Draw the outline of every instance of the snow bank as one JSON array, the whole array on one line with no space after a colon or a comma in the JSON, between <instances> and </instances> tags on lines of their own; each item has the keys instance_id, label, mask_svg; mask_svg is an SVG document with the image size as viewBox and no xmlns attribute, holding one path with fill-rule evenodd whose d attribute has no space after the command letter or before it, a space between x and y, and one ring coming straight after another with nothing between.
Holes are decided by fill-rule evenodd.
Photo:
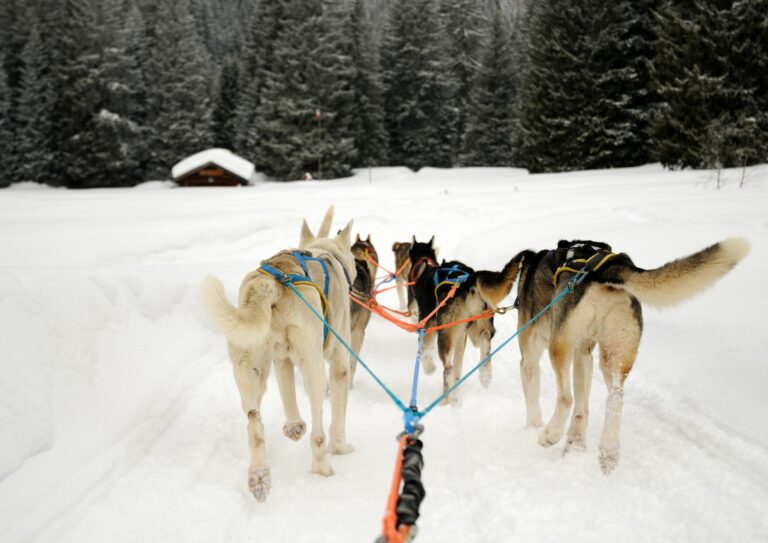
<instances>
[{"instance_id":1,"label":"snow bank","mask_svg":"<svg viewBox=\"0 0 768 543\"><path fill-rule=\"evenodd\" d=\"M317 226L328 204L336 204L337 225L355 218L355 231L371 235L385 266L392 267L391 242L435 236L443 257L463 259L476 268L498 269L520 249L550 247L561 237L602 239L629 253L638 265L651 268L729 236L743 235L753 242L752 254L711 290L685 305L662 312L645 310L645 335L625 392L621 466L610 478L600 474L595 451L602 424L605 394L599 370L595 372L587 453L562 454L562 446L542 449L525 423L515 344L495 356L493 384L486 390L471 378L460 392L461 406L436 409L425 422L426 496L418 541L635 541L764 540L768 538L768 426L764 421L768 367L764 362L765 321L757 292L768 271L768 167L749 169L745 188L738 190L739 170L724 171L725 188L716 192L712 172L671 172L649 167L539 176L512 169L424 170L414 173L402 168L359 170L348 180L264 184L257 190L184 190L0 191L0 329L2 333L0 376L0 532L4 541L253 541L372 541L380 523L400 420L388 399L360 369L350 398L347 431L356 453L330 459L338 475L327 480L311 474L308 440L295 443L282 437L283 410L272 378L262 405L274 487L267 504L257 505L245 486L248 457L245 426L223 339L212 331L198 304L198 284L210 272L222 278L233 301L241 278L266 256L297 243L302 216ZM401 397L409 393L415 340L374 317L361 355ZM545 356L542 362L542 408L549 415L555 401L553 376ZM441 392L441 376L423 376L419 397L423 405ZM514 332L515 315L497 318L497 342ZM477 360L477 351L469 348L465 368ZM306 398L298 393L300 409L308 419ZM382 301L396 305L396 294L388 293Z\"/></svg>"}]
</instances>

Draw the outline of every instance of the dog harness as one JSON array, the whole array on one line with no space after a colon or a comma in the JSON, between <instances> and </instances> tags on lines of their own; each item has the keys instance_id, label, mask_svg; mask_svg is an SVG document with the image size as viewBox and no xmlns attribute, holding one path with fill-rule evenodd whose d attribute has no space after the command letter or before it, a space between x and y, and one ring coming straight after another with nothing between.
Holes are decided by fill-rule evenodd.
<instances>
[{"instance_id":1,"label":"dog harness","mask_svg":"<svg viewBox=\"0 0 768 543\"><path fill-rule=\"evenodd\" d=\"M318 293L320 297L322 305L322 314L325 321L323 332L323 340L324 346L327 342L328 336L328 330L327 317L329 304L327 299L330 279L327 268L327 263L323 258L315 257L306 252L296 251L291 251L290 255L294 257L302 268L304 275L294 274L287 274L280 270L268 264L264 264L257 270L266 275L271 275L277 279L282 283L291 283L295 285L305 285L313 287ZM324 273L324 284L322 289L312 280L306 262L308 261L314 261L319 263ZM348 273L342 264L342 268L349 286L351 287L351 282ZM328 253L329 257L334 255Z\"/></svg>"},{"instance_id":2,"label":"dog harness","mask_svg":"<svg viewBox=\"0 0 768 543\"><path fill-rule=\"evenodd\" d=\"M596 271L601 268L604 264L616 256L616 254L606 250L599 250L588 258L570 258L562 265L557 268L553 276L553 285L557 285L560 274L565 272L577 274L575 284L581 284L588 274Z\"/></svg>"},{"instance_id":3,"label":"dog harness","mask_svg":"<svg viewBox=\"0 0 768 543\"><path fill-rule=\"evenodd\" d=\"M439 302L438 290L441 286L448 285L452 286L461 284L468 279L471 274L468 271L461 269L459 264L455 264L450 267L442 267L436 270L433 277L435 287L434 290L436 300Z\"/></svg>"},{"instance_id":4,"label":"dog harness","mask_svg":"<svg viewBox=\"0 0 768 543\"><path fill-rule=\"evenodd\" d=\"M409 282L413 283L415 284L424 272L428 266L438 266L435 260L428 256L422 256L412 265L410 273ZM422 264L425 264L425 268L419 272L417 271Z\"/></svg>"}]
</instances>

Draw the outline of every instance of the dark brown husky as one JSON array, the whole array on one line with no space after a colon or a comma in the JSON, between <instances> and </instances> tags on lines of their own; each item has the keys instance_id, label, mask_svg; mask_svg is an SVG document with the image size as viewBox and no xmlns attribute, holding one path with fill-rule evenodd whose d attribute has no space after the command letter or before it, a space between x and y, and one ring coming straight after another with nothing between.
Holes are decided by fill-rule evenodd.
<instances>
[{"instance_id":1,"label":"dark brown husky","mask_svg":"<svg viewBox=\"0 0 768 543\"><path fill-rule=\"evenodd\" d=\"M448 294L454 282L458 285L455 295L428 321L427 327L455 322L478 314L490 308L495 308L510 291L520 268L521 256L513 258L501 272L485 271L476 271L460 262L456 261L437 263L432 239L426 243L416 242L415 237L410 252L412 267L411 280L416 283L413 289L420 320L426 318ZM436 339L438 344L438 353L444 369L444 391L451 387L461 375L467 337L481 352L481 357L485 358L491 351L491 340L495 332L492 318L464 323L426 334L422 362L426 373L431 374L435 368L432 352ZM492 374L490 358L478 372L483 387L490 385ZM443 403L452 403L456 399L452 392Z\"/></svg>"},{"instance_id":2,"label":"dark brown husky","mask_svg":"<svg viewBox=\"0 0 768 543\"><path fill-rule=\"evenodd\" d=\"M520 334L521 376L527 409L527 425L537 427L543 425L539 398L539 358L546 349L556 376L558 393L555 411L539 438L539 443L546 447L556 444L563 435L568 414L574 406L565 449L584 448L588 417L588 403L593 366L592 351L599 343L600 367L608 392L604 425L599 447L599 463L604 473L610 473L619 461L619 435L623 404L623 385L635 361L643 327L641 303L663 308L683 302L709 287L730 270L749 252L750 246L745 239L728 239L689 256L668 263L656 269L646 270L636 267L626 254L612 255L609 244L590 241L560 241L557 249L535 253L529 250L519 254L525 258L518 285L519 322L521 326L542 309L562 290L584 262L593 257L603 263L567 296ZM570 368L572 360L575 396L571 396Z\"/></svg>"},{"instance_id":3,"label":"dark brown husky","mask_svg":"<svg viewBox=\"0 0 768 543\"><path fill-rule=\"evenodd\" d=\"M363 301L373 295L377 266L372 262L378 262L378 254L371 241L370 235L363 241L358 234L355 241L351 247L351 251L354 257L357 274L353 286L353 294ZM365 331L370 320L371 315L370 311L354 301L350 301L351 331L351 348L359 355L365 336ZM350 388L352 388L358 359L350 355Z\"/></svg>"}]
</instances>

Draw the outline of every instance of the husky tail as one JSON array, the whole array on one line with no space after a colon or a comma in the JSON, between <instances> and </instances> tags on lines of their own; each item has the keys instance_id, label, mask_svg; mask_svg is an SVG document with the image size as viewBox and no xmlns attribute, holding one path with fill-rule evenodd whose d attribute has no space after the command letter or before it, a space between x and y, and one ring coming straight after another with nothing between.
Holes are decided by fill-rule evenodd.
<instances>
[{"instance_id":1,"label":"husky tail","mask_svg":"<svg viewBox=\"0 0 768 543\"><path fill-rule=\"evenodd\" d=\"M240 308L234 307L227 298L223 285L220 280L212 276L208 276L203 283L201 289L201 296L203 304L209 317L217 329L224 334L231 343L245 348L259 345L268 334L271 324L271 306L277 299L279 295L279 287L273 279L265 276L254 276L247 278L240 295Z\"/></svg>"},{"instance_id":2,"label":"husky tail","mask_svg":"<svg viewBox=\"0 0 768 543\"><path fill-rule=\"evenodd\" d=\"M523 251L511 259L505 266L501 272L485 271L478 271L476 287L480 295L488 306L495 309L501 301L508 295L519 272L525 257L531 251Z\"/></svg>"},{"instance_id":3,"label":"husky tail","mask_svg":"<svg viewBox=\"0 0 768 543\"><path fill-rule=\"evenodd\" d=\"M624 289L643 303L660 308L673 306L693 297L710 287L730 270L750 252L750 243L742 238L729 238L691 255L669 262L658 268L651 270L645 270L632 266L615 267L616 276L608 269L606 275L611 276L606 283L617 288Z\"/></svg>"}]
</instances>

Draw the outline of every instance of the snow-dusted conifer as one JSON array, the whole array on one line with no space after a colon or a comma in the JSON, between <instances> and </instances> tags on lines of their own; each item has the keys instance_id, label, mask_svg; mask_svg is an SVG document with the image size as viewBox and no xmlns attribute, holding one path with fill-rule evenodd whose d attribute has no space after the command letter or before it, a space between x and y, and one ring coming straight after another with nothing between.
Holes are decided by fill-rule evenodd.
<instances>
[{"instance_id":1,"label":"snow-dusted conifer","mask_svg":"<svg viewBox=\"0 0 768 543\"><path fill-rule=\"evenodd\" d=\"M100 101L98 74L97 34L95 28L92 6L87 0L63 0L58 40L59 59L58 70L57 100L54 107L53 124L57 168L52 169L50 181L54 184L60 182L71 188L82 188L92 183L94 174L100 172L100 165L94 162L90 145L93 138L94 120ZM60 178L54 173L59 172Z\"/></svg>"},{"instance_id":2,"label":"snow-dusted conifer","mask_svg":"<svg viewBox=\"0 0 768 543\"><path fill-rule=\"evenodd\" d=\"M17 138L17 152L19 163L17 176L20 181L46 182L48 173L56 166L52 164L51 135L52 108L54 103L51 75L47 69L48 59L41 37L38 24L34 24L22 54L23 65L18 115L20 122Z\"/></svg>"},{"instance_id":3,"label":"snow-dusted conifer","mask_svg":"<svg viewBox=\"0 0 768 543\"><path fill-rule=\"evenodd\" d=\"M384 126L383 95L384 91L379 57L375 48L373 32L365 11L365 2L361 0L354 0L346 32L353 36L352 61L355 70L352 85L355 114L352 119L354 139L357 152L356 166L362 167L383 165L387 155L387 134Z\"/></svg>"},{"instance_id":4,"label":"snow-dusted conifer","mask_svg":"<svg viewBox=\"0 0 768 543\"><path fill-rule=\"evenodd\" d=\"M167 179L173 164L187 156L209 147L211 143L211 96L214 71L207 54L197 34L195 25L187 0L161 0L158 6L158 12L154 30L154 48L151 52L153 78L149 87L150 107L156 110L156 118L152 119L152 137L150 141L150 153L149 176Z\"/></svg>"},{"instance_id":5,"label":"snow-dusted conifer","mask_svg":"<svg viewBox=\"0 0 768 543\"><path fill-rule=\"evenodd\" d=\"M500 8L496 2L490 21L490 34L481 56L482 61L471 97L464 136L461 163L468 166L512 166L514 162L514 143L517 90L518 82L516 76L509 27L502 18Z\"/></svg>"},{"instance_id":6,"label":"snow-dusted conifer","mask_svg":"<svg viewBox=\"0 0 768 543\"><path fill-rule=\"evenodd\" d=\"M236 133L236 112L240 91L240 63L233 57L228 57L222 65L217 87L216 97L214 102L212 120L213 141L215 146L231 150L235 150Z\"/></svg>"},{"instance_id":7,"label":"snow-dusted conifer","mask_svg":"<svg viewBox=\"0 0 768 543\"><path fill-rule=\"evenodd\" d=\"M12 154L14 150L12 145L13 137L13 133L11 129L11 120L10 116L11 110L11 98L10 87L8 86L6 74L3 64L5 59L2 51L0 51L0 160L4 163L10 162L12 158ZM6 172L0 176L0 187L8 186L13 180Z\"/></svg>"},{"instance_id":8,"label":"snow-dusted conifer","mask_svg":"<svg viewBox=\"0 0 768 543\"><path fill-rule=\"evenodd\" d=\"M647 140L641 113L632 108L636 95L648 92L638 73L637 52L628 52L628 44L633 38L630 28L636 21L632 3L627 1L605 3L599 0L589 0L565 2L543 0L532 6L530 37L527 52L525 76L521 88L521 105L519 115L520 155L531 171L549 171L614 167L638 163L633 150Z\"/></svg>"},{"instance_id":9,"label":"snow-dusted conifer","mask_svg":"<svg viewBox=\"0 0 768 543\"><path fill-rule=\"evenodd\" d=\"M257 162L259 137L256 120L256 114L261 102L261 94L266 82L270 78L275 60L275 46L289 29L286 25L287 19L283 0L261 0L256 6L246 33L247 38L243 49L242 66L240 73L240 91L235 119L236 136L235 147L238 153L247 158Z\"/></svg>"},{"instance_id":10,"label":"snow-dusted conifer","mask_svg":"<svg viewBox=\"0 0 768 543\"><path fill-rule=\"evenodd\" d=\"M749 162L757 160L757 156L745 157L745 148L752 147L760 111L753 89L760 86L752 74L754 63L765 56L765 52L744 60L738 51L750 41L739 27L751 24L737 15L750 11L734 10L730 0L709 0L700 2L665 1L660 12L660 34L653 72L663 104L653 128L659 159L669 167L717 167L742 165L745 159ZM753 23L756 37L760 35L760 24L765 25L765 16ZM744 36L740 41L735 40L738 35Z\"/></svg>"},{"instance_id":11,"label":"snow-dusted conifer","mask_svg":"<svg viewBox=\"0 0 768 543\"><path fill-rule=\"evenodd\" d=\"M480 3L475 0L441 0L440 13L447 40L447 77L451 87L449 100L446 104L450 111L449 128L451 143L451 152L455 165L460 164L457 159L460 155L462 138L467 126L472 90L480 68L481 52L483 45L483 37L487 34L489 22ZM500 10L495 10L494 17L499 25L504 24Z\"/></svg>"},{"instance_id":12,"label":"snow-dusted conifer","mask_svg":"<svg viewBox=\"0 0 768 543\"><path fill-rule=\"evenodd\" d=\"M446 105L450 97L450 86L447 76L447 48L435 5L432 0L395 0L390 9L390 17L382 49L382 63L385 87L385 122L388 133L391 164L404 165L416 170L424 166L446 167L452 164L451 129L453 122L450 112Z\"/></svg>"}]
</instances>

